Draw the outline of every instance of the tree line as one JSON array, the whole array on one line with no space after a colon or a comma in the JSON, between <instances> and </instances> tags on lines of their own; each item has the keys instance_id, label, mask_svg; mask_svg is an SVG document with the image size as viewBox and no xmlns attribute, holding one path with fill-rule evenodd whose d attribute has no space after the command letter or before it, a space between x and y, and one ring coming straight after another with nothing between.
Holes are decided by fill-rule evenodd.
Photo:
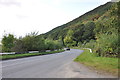
<instances>
[{"instance_id":1,"label":"tree line","mask_svg":"<svg viewBox=\"0 0 120 80\"><path fill-rule=\"evenodd\" d=\"M24 37L19 37L18 39L16 38L15 37L13 34L7 34L3 36L2 43L2 52L11 52L24 53L28 53L30 51L34 51L45 52L47 50L52 50L50 51L62 49L63 47L63 46L62 42L58 40L54 41L49 39L45 39L42 37L38 36L36 32L33 32L29 34Z\"/></svg>"}]
</instances>

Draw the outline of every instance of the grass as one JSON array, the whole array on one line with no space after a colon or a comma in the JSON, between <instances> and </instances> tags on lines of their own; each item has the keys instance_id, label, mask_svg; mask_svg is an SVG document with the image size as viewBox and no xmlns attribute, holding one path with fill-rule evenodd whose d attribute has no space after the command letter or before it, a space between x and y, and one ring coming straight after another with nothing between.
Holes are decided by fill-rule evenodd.
<instances>
[{"instance_id":1,"label":"grass","mask_svg":"<svg viewBox=\"0 0 120 80\"><path fill-rule=\"evenodd\" d=\"M100 71L104 72L102 71L110 73L114 75L118 75L118 69L120 70L120 67L118 68L118 58L114 58L104 57L96 57L98 56L94 53L90 53L89 50L85 49L83 53L77 57L74 61L79 62L86 65L91 67L99 71Z\"/></svg>"},{"instance_id":2,"label":"grass","mask_svg":"<svg viewBox=\"0 0 120 80\"><path fill-rule=\"evenodd\" d=\"M4 60L13 59L26 57L35 56L43 55L57 53L65 51L63 50L58 50L60 51L55 51L47 52L35 53L31 53L19 54L5 54L0 56L0 59Z\"/></svg>"}]
</instances>

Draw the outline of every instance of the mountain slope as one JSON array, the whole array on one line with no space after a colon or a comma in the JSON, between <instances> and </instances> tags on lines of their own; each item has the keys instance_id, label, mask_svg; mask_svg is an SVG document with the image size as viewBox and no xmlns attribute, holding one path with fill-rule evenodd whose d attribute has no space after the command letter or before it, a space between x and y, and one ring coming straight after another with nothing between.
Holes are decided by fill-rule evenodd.
<instances>
[{"instance_id":1,"label":"mountain slope","mask_svg":"<svg viewBox=\"0 0 120 80\"><path fill-rule=\"evenodd\" d=\"M44 37L47 38L55 40L57 40L61 37L65 37L65 36L67 33L69 29L75 29L75 28L83 23L86 23L88 21L94 21L92 20L97 19L101 16L107 11L108 11L113 3L109 2L105 4L98 7L93 10L88 12L81 16L67 23L57 27L48 32L44 34Z\"/></svg>"}]
</instances>

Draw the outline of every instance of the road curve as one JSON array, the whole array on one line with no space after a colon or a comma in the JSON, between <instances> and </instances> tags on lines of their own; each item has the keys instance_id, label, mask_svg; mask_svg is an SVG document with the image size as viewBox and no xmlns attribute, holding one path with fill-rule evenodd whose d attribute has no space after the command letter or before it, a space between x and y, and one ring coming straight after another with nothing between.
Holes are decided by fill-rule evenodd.
<instances>
[{"instance_id":1,"label":"road curve","mask_svg":"<svg viewBox=\"0 0 120 80\"><path fill-rule=\"evenodd\" d=\"M69 51L67 51L59 53L47 55L39 56L30 57L17 59L9 60L2 61L2 78L110 78L114 76L107 75L103 75L99 74L96 72L89 69L83 65L75 62L73 60L84 51L76 49L72 49Z\"/></svg>"}]
</instances>

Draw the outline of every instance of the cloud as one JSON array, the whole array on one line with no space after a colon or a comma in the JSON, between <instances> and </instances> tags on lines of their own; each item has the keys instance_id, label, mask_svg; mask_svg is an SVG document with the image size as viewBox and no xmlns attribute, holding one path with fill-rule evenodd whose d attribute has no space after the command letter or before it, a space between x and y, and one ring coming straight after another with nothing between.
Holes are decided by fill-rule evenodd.
<instances>
[{"instance_id":1,"label":"cloud","mask_svg":"<svg viewBox=\"0 0 120 80\"><path fill-rule=\"evenodd\" d=\"M0 0L0 5L9 6L13 5L20 6L21 5L19 1L18 3L18 0Z\"/></svg>"},{"instance_id":2,"label":"cloud","mask_svg":"<svg viewBox=\"0 0 120 80\"><path fill-rule=\"evenodd\" d=\"M24 19L29 17L24 15L18 14L15 16L19 19Z\"/></svg>"}]
</instances>

